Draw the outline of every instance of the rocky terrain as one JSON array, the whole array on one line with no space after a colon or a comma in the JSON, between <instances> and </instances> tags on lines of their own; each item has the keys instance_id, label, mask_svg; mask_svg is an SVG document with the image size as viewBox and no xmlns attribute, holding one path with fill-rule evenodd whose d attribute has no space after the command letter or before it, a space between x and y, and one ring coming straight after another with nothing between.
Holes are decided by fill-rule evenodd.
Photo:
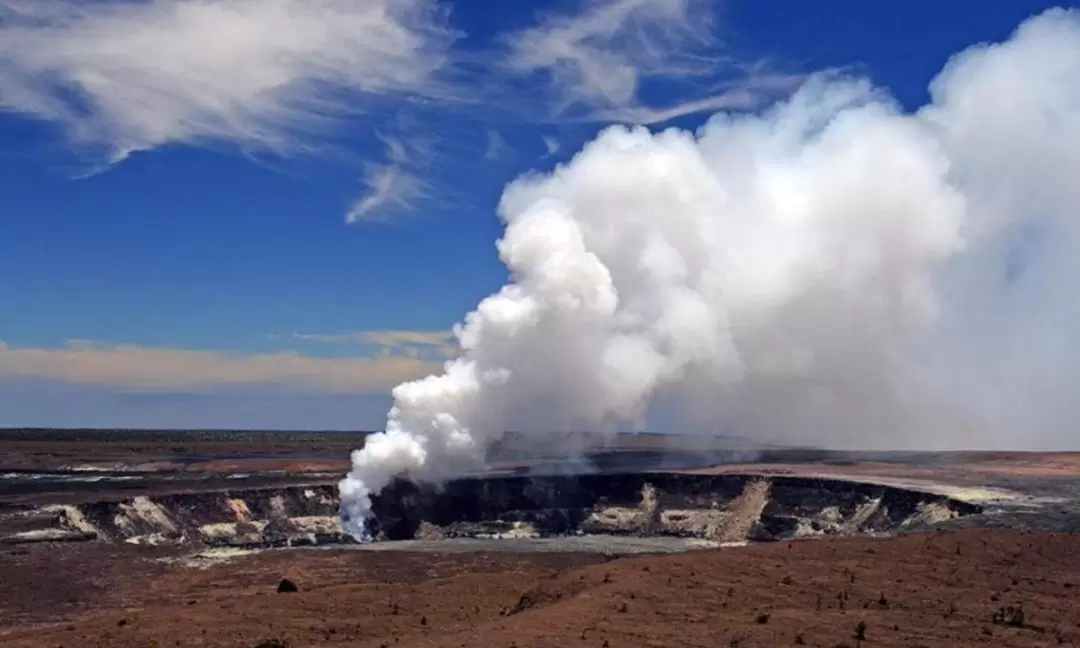
<instances>
[{"instance_id":1,"label":"rocky terrain","mask_svg":"<svg viewBox=\"0 0 1080 648\"><path fill-rule=\"evenodd\" d=\"M452 537L547 536L565 534L598 534L690 537L725 543L777 540L798 537L890 532L977 513L980 507L937 495L879 485L850 483L836 480L789 477L761 478L742 475L690 475L678 473L631 473L536 477L502 477L453 481L437 493L402 481L374 501L375 520L372 529L376 536L391 540L413 539L421 532L427 537Z\"/></svg>"},{"instance_id":2,"label":"rocky terrain","mask_svg":"<svg viewBox=\"0 0 1080 648\"><path fill-rule=\"evenodd\" d=\"M593 553L384 553L335 549L275 551L253 555L206 553L201 557L175 554L174 548L80 543L0 549L0 572L6 577L0 593L0 644L8 648L143 648L171 646L213 648L447 646L622 648L632 646L773 648L779 646L849 647L1070 646L1080 641L1080 538L1073 535L982 530L771 543L660 556L623 557Z\"/></svg>"},{"instance_id":3,"label":"rocky terrain","mask_svg":"<svg viewBox=\"0 0 1080 648\"><path fill-rule=\"evenodd\" d=\"M377 541L458 538L537 538L579 535L663 536L699 539L724 544L831 535L878 534L916 528L980 512L980 507L939 495L886 486L821 479L666 473L633 473L574 476L473 478L454 481L438 489L399 482L374 499L371 530ZM272 488L183 492L67 504L51 504L0 513L0 543L23 544L37 541L88 540L135 544L187 544L255 548L352 543L340 526L336 486L330 483Z\"/></svg>"},{"instance_id":4,"label":"rocky terrain","mask_svg":"<svg viewBox=\"0 0 1080 648\"><path fill-rule=\"evenodd\" d=\"M21 431L0 440L0 645L21 648L69 646L272 648L318 646L784 646L1074 646L1080 626L1080 562L1080 455L1005 453L841 453L800 449L745 449L725 441L694 456L687 448L701 440L623 439L617 448L591 450L578 475L542 473L566 463L528 448L506 446L490 476L457 480L438 490L400 481L374 500L373 543L357 544L340 532L333 453L353 445L354 437L257 433L249 441L225 432L189 437L181 433L66 432L58 436Z\"/></svg>"}]
</instances>

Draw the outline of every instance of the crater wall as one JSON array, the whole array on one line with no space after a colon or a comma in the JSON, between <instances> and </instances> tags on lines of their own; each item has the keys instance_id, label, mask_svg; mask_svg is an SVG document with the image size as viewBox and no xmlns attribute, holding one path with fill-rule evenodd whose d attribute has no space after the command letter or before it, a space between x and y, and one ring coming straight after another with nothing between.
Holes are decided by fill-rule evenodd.
<instances>
[{"instance_id":1,"label":"crater wall","mask_svg":"<svg viewBox=\"0 0 1080 648\"><path fill-rule=\"evenodd\" d=\"M372 500L375 518L368 523L376 541L473 537L478 538L541 537L580 535L675 536L724 543L758 542L800 537L890 533L921 528L980 512L979 507L939 495L882 485L825 479L669 473L635 473L568 476L521 476L460 479L435 489L400 480ZM315 545L353 542L341 529L336 484L313 485L148 495L86 503L47 506L13 514L26 516L20 532L2 539L6 542L45 540L94 540L119 543L254 547Z\"/></svg>"}]
</instances>

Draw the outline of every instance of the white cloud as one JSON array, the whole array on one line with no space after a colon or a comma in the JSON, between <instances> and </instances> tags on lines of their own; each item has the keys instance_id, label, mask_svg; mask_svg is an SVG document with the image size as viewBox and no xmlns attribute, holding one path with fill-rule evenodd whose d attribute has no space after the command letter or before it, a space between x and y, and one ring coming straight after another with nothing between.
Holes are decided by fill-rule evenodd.
<instances>
[{"instance_id":1,"label":"white cloud","mask_svg":"<svg viewBox=\"0 0 1080 648\"><path fill-rule=\"evenodd\" d=\"M388 163L400 166L422 167L430 163L435 156L436 140L434 135L424 132L421 127L399 114L390 127L397 134L389 135L382 131L376 132L376 137L383 145L385 150L384 156Z\"/></svg>"},{"instance_id":2,"label":"white cloud","mask_svg":"<svg viewBox=\"0 0 1080 648\"><path fill-rule=\"evenodd\" d=\"M498 159L507 149L508 145L505 139L497 131L488 129L487 134L487 143L483 157L487 161Z\"/></svg>"},{"instance_id":3,"label":"white cloud","mask_svg":"<svg viewBox=\"0 0 1080 648\"><path fill-rule=\"evenodd\" d=\"M656 123L687 113L753 105L759 92L740 78L726 85L717 80L740 76L703 53L714 44L708 0L584 0L577 13L541 16L533 28L497 37L491 49L477 53L454 49L459 36L438 0L0 0L0 108L57 124L98 170L135 152L170 144L235 146L246 152L329 154L362 173L364 191L346 209L346 222L386 220L434 199L452 200L458 190L439 178L460 148L460 133L446 127L447 112L471 106L470 120L507 112L520 122L552 122L549 109L583 105L587 112L558 118L608 122ZM347 120L384 145L385 155L357 154L330 145ZM672 106L655 108L639 101L639 83L652 78L685 81ZM534 73L550 73L552 84L536 102L516 83ZM487 129L483 158L491 162L510 149L502 134ZM559 151L559 141L544 136L548 157Z\"/></svg>"},{"instance_id":4,"label":"white cloud","mask_svg":"<svg viewBox=\"0 0 1080 648\"><path fill-rule=\"evenodd\" d=\"M431 199L432 184L420 177L419 170L429 165L433 157L433 139L412 133L402 137L389 136L377 131L376 137L385 147L385 163L368 162L364 164L364 174L363 183L367 190L349 206L345 218L347 223L379 221L383 222L412 209L417 201ZM408 133L413 126L398 123L398 129Z\"/></svg>"},{"instance_id":5,"label":"white cloud","mask_svg":"<svg viewBox=\"0 0 1080 648\"><path fill-rule=\"evenodd\" d=\"M402 353L415 357L432 352L441 357L453 357L458 351L458 342L452 330L439 331L378 330L325 334L293 333L291 338L311 342L338 344L347 343L369 344L378 346L384 354Z\"/></svg>"},{"instance_id":6,"label":"white cloud","mask_svg":"<svg viewBox=\"0 0 1080 648\"><path fill-rule=\"evenodd\" d=\"M69 0L0 0L0 107L60 124L74 141L103 151L112 162L133 152L169 143L233 142L245 147L287 152L303 146L304 136L316 132L336 116L375 106L378 97L418 94L437 97L446 91L439 78L456 35L448 29L433 0L163 0L96 2Z\"/></svg>"},{"instance_id":7,"label":"white cloud","mask_svg":"<svg viewBox=\"0 0 1080 648\"><path fill-rule=\"evenodd\" d=\"M558 140L550 136L543 136L542 139L546 149L546 156L549 156L553 155L559 151L561 146Z\"/></svg>"},{"instance_id":8,"label":"white cloud","mask_svg":"<svg viewBox=\"0 0 1080 648\"><path fill-rule=\"evenodd\" d=\"M205 391L223 387L275 384L302 391L322 393L383 393L402 380L421 377L438 371L442 365L407 353L384 353L374 357L317 357L288 352L245 354L178 348L131 345L105 345L81 342L57 348L15 348L0 342L0 378L38 378L88 385L106 386L148 391L175 390Z\"/></svg>"},{"instance_id":9,"label":"white cloud","mask_svg":"<svg viewBox=\"0 0 1080 648\"><path fill-rule=\"evenodd\" d=\"M537 74L547 76L551 112L556 118L606 123L657 124L685 115L728 109L752 109L793 92L807 77L776 73L766 61L743 61L725 52L715 30L717 5L713 0L579 0L579 11L541 15L537 25L503 36L507 57L506 70L532 82ZM655 106L648 87L650 82L660 82L672 105Z\"/></svg>"},{"instance_id":10,"label":"white cloud","mask_svg":"<svg viewBox=\"0 0 1080 648\"><path fill-rule=\"evenodd\" d=\"M365 175L364 182L369 190L351 205L344 218L348 224L364 221L385 220L398 211L410 209L415 201L428 197L426 182L401 166L393 164L382 165L371 163L365 165Z\"/></svg>"},{"instance_id":11,"label":"white cloud","mask_svg":"<svg viewBox=\"0 0 1080 648\"><path fill-rule=\"evenodd\" d=\"M628 106L636 103L639 83L645 77L689 77L705 74L714 64L700 55L704 46L715 44L712 34L709 5L698 0L589 0L578 14L549 15L541 20L539 25L511 34L507 39L510 51L509 68L525 75L546 71L559 98L560 110L576 104L602 108Z\"/></svg>"},{"instance_id":12,"label":"white cloud","mask_svg":"<svg viewBox=\"0 0 1080 648\"><path fill-rule=\"evenodd\" d=\"M409 155L406 148L406 144L401 139L382 135L380 133L379 138L385 145L387 159L394 164L406 164L410 163Z\"/></svg>"},{"instance_id":13,"label":"white cloud","mask_svg":"<svg viewBox=\"0 0 1080 648\"><path fill-rule=\"evenodd\" d=\"M773 92L785 92L794 90L809 79L804 75L764 75L750 80L742 86L704 97L682 101L663 107L631 106L600 110L593 114L592 118L601 121L646 125L661 124L686 115L733 110L748 110L757 107L761 102L763 95Z\"/></svg>"}]
</instances>

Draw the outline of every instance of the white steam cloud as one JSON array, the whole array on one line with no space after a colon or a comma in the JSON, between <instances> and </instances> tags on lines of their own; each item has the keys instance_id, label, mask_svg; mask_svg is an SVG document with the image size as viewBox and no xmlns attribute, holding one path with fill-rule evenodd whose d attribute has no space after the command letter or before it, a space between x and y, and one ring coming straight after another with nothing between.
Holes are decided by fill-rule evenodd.
<instances>
[{"instance_id":1,"label":"white steam cloud","mask_svg":"<svg viewBox=\"0 0 1080 648\"><path fill-rule=\"evenodd\" d=\"M657 402L681 412L680 426L760 439L850 447L1025 447L1075 445L1080 400L1072 396L1080 371L1080 304L1071 285L1080 275L1080 12L1053 10L1026 21L1006 43L973 47L952 59L931 86L931 103L911 115L864 81L828 76L814 78L789 100L757 115L718 114L697 133L611 127L553 173L524 176L507 187L499 209L507 230L497 249L511 272L511 283L481 302L456 331L463 352L439 375L397 386L386 432L369 437L341 485L344 519L361 536L371 497L396 476L434 482L483 467L486 449L510 427L540 436L573 428L609 433L617 425L640 427Z\"/></svg>"}]
</instances>

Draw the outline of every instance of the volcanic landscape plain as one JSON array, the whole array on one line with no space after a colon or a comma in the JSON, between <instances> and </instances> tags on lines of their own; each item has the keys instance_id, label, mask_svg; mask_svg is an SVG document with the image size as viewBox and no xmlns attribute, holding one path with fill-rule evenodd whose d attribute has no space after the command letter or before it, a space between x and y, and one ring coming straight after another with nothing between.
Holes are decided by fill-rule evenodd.
<instances>
[{"instance_id":1,"label":"volcanic landscape plain","mask_svg":"<svg viewBox=\"0 0 1080 648\"><path fill-rule=\"evenodd\" d=\"M491 456L492 472L433 491L399 483L376 505L378 542L357 546L336 524L335 486L363 435L342 433L71 431L8 430L0 438L0 646L211 646L215 647L390 646L1018 646L1075 645L1080 635L1080 453L846 453L804 449L751 447L739 442L644 435L619 437L613 445L589 448L573 465L508 440Z\"/></svg>"}]
</instances>

